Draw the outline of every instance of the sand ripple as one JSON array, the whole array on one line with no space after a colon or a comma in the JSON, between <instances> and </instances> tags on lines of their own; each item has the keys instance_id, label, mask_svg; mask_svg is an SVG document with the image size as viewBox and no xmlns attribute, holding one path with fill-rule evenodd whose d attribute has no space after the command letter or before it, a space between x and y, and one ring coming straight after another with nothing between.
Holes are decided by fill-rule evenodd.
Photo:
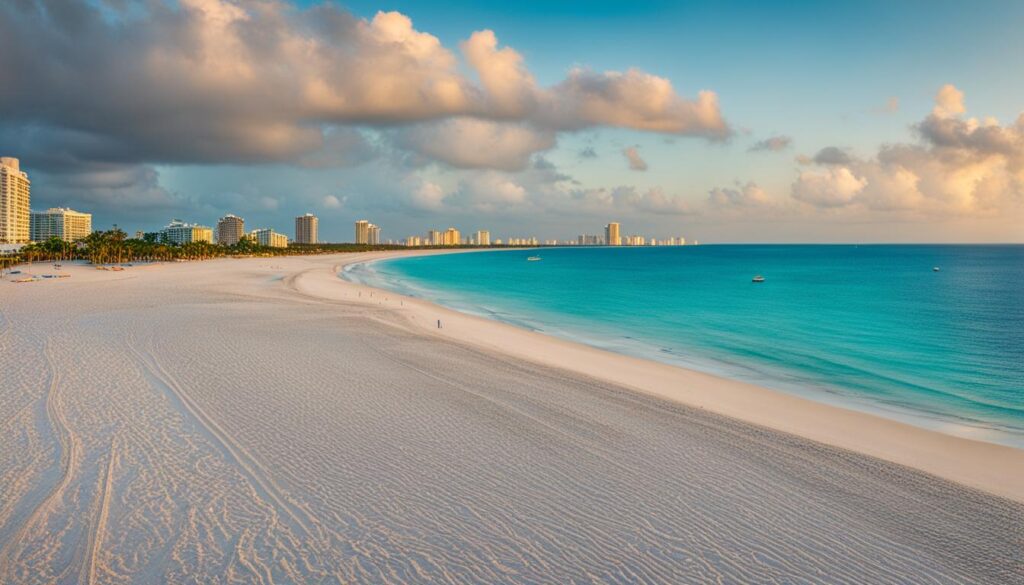
<instances>
[{"instance_id":1,"label":"sand ripple","mask_svg":"<svg viewBox=\"0 0 1024 585\"><path fill-rule=\"evenodd\" d=\"M226 282L223 262L160 270L131 281L48 284L15 294L0 282L0 520L0 583L564 583L569 582L1024 583L1021 546L1022 506L891 464L650 398L597 382L432 340L387 325L387 312L291 296L270 274L282 271L247 263Z\"/></svg>"}]
</instances>

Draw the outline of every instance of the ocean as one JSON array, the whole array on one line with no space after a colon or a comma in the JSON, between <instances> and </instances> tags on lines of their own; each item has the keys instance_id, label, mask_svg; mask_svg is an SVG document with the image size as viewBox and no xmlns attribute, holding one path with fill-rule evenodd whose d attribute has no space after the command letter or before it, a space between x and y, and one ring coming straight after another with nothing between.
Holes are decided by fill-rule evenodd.
<instances>
[{"instance_id":1,"label":"ocean","mask_svg":"<svg viewBox=\"0 0 1024 585\"><path fill-rule=\"evenodd\" d=\"M1024 447L1024 245L703 245L682 247L575 247L485 252L395 259L350 267L343 277L422 298L459 310L617 352L684 366L974 439ZM752 283L754 275L764 275L764 283ZM526 261L531 254L542 256L542 261Z\"/></svg>"}]
</instances>

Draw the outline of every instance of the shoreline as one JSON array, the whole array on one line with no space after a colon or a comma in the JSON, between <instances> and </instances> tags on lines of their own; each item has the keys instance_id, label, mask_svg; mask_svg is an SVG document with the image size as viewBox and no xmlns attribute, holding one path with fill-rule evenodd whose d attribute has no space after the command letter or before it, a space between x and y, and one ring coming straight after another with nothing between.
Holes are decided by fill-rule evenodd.
<instances>
[{"instance_id":1,"label":"shoreline","mask_svg":"<svg viewBox=\"0 0 1024 585\"><path fill-rule=\"evenodd\" d=\"M354 303L386 309L384 320L417 332L487 352L563 370L720 415L910 467L967 486L1019 502L1024 502L1024 450L1003 445L954 436L865 412L858 411L679 366L616 353L458 311L422 299L345 280L338 276L345 267L393 258L443 253L467 253L473 250L426 250L417 252L392 251L358 253L349 258L339 257L329 271L315 268L299 272L288 279L288 286L301 294L321 299ZM443 328L435 326L440 318Z\"/></svg>"}]
</instances>

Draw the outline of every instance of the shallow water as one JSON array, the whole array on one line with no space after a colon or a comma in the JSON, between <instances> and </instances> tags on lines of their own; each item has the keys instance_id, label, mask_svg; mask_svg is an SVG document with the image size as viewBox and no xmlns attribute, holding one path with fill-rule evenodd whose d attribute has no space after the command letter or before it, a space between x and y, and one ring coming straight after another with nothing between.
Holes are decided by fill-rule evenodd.
<instances>
[{"instance_id":1,"label":"shallow water","mask_svg":"<svg viewBox=\"0 0 1024 585\"><path fill-rule=\"evenodd\" d=\"M405 258L352 267L345 277L431 299L452 307L616 351L684 365L911 422L952 434L1024 447L1024 246L886 245L733 245L641 248L565 248L541 250L542 262L527 262L525 258L538 252L525 250ZM766 277L763 284L750 281L757 273Z\"/></svg>"}]
</instances>

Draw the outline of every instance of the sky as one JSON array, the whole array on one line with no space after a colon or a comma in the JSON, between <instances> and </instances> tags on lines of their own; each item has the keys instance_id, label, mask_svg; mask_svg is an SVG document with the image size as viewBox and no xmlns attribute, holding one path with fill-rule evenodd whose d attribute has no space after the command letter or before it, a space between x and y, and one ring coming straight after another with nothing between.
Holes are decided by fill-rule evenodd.
<instances>
[{"instance_id":1,"label":"sky","mask_svg":"<svg viewBox=\"0 0 1024 585\"><path fill-rule=\"evenodd\" d=\"M385 241L453 226L465 232L487 229L496 237L574 238L578 234L599 234L608 221L620 221L623 233L662 238L681 235L706 242L1024 242L1024 175L1024 2L800 2L526 1L511 3L407 1L334 3L309 0L7 0L0 2L0 68L6 81L0 87L0 155L20 158L32 181L32 207L67 206L93 213L95 227L154 230L175 218L211 225L225 212L243 216L249 228L269 227L291 235L295 215L317 213L323 240L350 241L355 219L380 224Z\"/></svg>"}]
</instances>

